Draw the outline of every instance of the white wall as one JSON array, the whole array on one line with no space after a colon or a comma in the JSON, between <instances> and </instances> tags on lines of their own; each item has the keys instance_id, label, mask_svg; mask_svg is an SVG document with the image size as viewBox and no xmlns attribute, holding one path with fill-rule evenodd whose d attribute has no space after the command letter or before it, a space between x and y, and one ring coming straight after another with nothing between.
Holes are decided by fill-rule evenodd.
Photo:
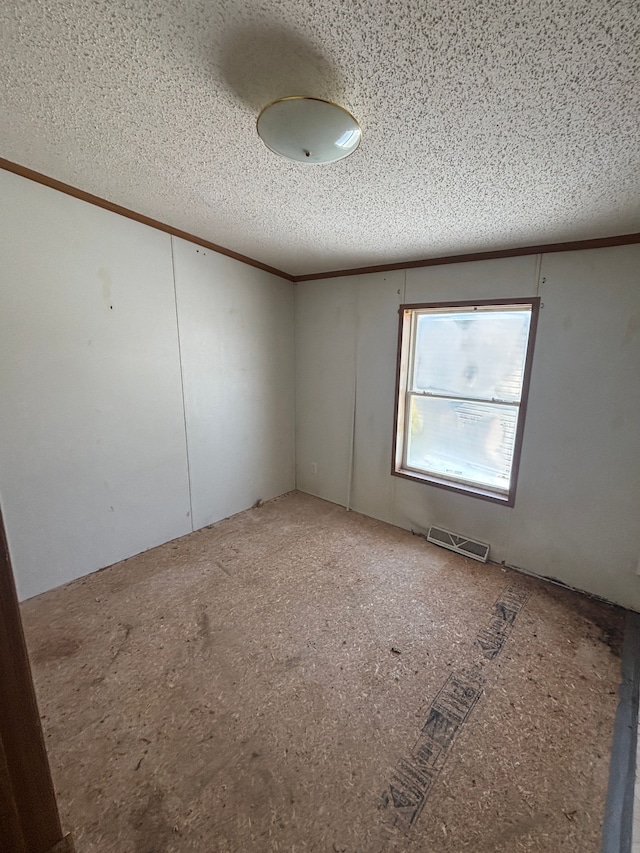
<instances>
[{"instance_id":1,"label":"white wall","mask_svg":"<svg viewBox=\"0 0 640 853\"><path fill-rule=\"evenodd\" d=\"M351 279L332 279L320 286L300 285L298 292L303 298L296 299L296 458L301 461L297 466L296 486L302 490L340 504L345 504L349 478L350 438L352 431L356 352L356 292ZM317 474L311 474L313 464L317 464Z\"/></svg>"},{"instance_id":2,"label":"white wall","mask_svg":"<svg viewBox=\"0 0 640 853\"><path fill-rule=\"evenodd\" d=\"M174 237L174 255L194 525L196 529L294 488L294 326L293 287L289 282Z\"/></svg>"},{"instance_id":3,"label":"white wall","mask_svg":"<svg viewBox=\"0 0 640 853\"><path fill-rule=\"evenodd\" d=\"M293 488L293 410L292 323L293 285L222 256L192 257L194 247L175 240L183 365L180 360L171 236L0 170L0 496L20 597L28 597L193 530L181 366L184 370L196 527L250 506L257 497L269 497ZM219 375L237 365L232 381ZM260 389L268 391L271 403L264 407ZM237 379L251 374L238 394ZM248 350L255 331L260 341Z\"/></svg>"},{"instance_id":4,"label":"white wall","mask_svg":"<svg viewBox=\"0 0 640 853\"><path fill-rule=\"evenodd\" d=\"M476 262L302 283L296 287L297 488L400 526L422 532L435 523L491 543L491 559L554 578L635 609L640 609L640 577L636 574L640 544L640 246L624 247ZM527 296L539 293L544 305L540 315L516 504L513 509L391 476L398 310L400 303ZM350 496L348 463L353 458Z\"/></svg>"}]
</instances>

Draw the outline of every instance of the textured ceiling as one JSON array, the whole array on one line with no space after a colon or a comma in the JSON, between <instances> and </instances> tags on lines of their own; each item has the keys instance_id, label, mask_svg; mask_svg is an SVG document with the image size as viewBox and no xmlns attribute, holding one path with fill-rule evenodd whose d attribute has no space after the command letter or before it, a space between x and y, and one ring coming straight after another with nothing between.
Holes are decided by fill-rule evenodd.
<instances>
[{"instance_id":1,"label":"textured ceiling","mask_svg":"<svg viewBox=\"0 0 640 853\"><path fill-rule=\"evenodd\" d=\"M0 156L293 274L640 231L640 162L639 9L637 0L304 0L4 0L0 8ZM329 166L294 164L275 157L258 139L254 123L260 108L275 98L303 93L340 102L362 122L363 142L353 157Z\"/></svg>"}]
</instances>

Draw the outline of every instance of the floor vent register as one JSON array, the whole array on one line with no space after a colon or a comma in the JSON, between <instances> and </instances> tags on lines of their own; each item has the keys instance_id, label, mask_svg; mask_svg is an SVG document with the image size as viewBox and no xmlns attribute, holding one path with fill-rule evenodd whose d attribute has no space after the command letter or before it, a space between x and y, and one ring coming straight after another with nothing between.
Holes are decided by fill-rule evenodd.
<instances>
[{"instance_id":1,"label":"floor vent register","mask_svg":"<svg viewBox=\"0 0 640 853\"><path fill-rule=\"evenodd\" d=\"M460 554L482 562L486 562L489 554L489 545L437 527L431 526L427 534L427 541L436 544Z\"/></svg>"}]
</instances>

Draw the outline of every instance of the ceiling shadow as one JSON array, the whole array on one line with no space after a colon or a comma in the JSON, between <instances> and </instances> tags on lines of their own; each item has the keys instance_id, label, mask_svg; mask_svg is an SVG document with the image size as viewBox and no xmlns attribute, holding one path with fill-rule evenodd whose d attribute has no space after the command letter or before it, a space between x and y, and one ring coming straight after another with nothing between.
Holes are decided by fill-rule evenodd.
<instances>
[{"instance_id":1,"label":"ceiling shadow","mask_svg":"<svg viewBox=\"0 0 640 853\"><path fill-rule=\"evenodd\" d=\"M340 102L343 92L343 82L338 72L314 45L299 35L289 32L283 27L250 24L233 30L227 35L219 53L218 64L224 80L233 92L257 113L266 105L280 98L295 95L305 95Z\"/></svg>"}]
</instances>

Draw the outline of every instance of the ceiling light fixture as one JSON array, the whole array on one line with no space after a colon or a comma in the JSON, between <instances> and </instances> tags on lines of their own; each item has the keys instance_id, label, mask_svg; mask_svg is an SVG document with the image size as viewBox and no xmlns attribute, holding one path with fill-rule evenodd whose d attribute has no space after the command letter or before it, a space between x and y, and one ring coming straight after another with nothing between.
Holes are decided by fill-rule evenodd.
<instances>
[{"instance_id":1,"label":"ceiling light fixture","mask_svg":"<svg viewBox=\"0 0 640 853\"><path fill-rule=\"evenodd\" d=\"M270 104L263 109L257 119L257 131L265 145L274 152L288 159L305 163L329 163L345 158L357 149L361 138L361 129L355 118L345 109L331 102L311 97L298 96L282 98Z\"/></svg>"}]
</instances>

